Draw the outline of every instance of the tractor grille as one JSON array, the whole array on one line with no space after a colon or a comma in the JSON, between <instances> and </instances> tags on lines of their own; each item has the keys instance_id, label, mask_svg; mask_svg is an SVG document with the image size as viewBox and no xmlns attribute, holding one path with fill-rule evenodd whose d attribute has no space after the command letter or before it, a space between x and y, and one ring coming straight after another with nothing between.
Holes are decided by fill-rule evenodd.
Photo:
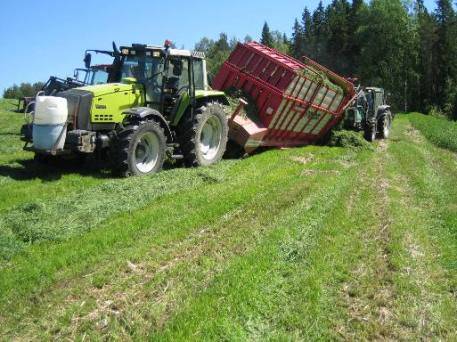
<instances>
[{"instance_id":1,"label":"tractor grille","mask_svg":"<svg viewBox=\"0 0 457 342\"><path fill-rule=\"evenodd\" d=\"M94 117L94 122L112 122L113 120L113 115L111 114L95 114Z\"/></svg>"},{"instance_id":2,"label":"tractor grille","mask_svg":"<svg viewBox=\"0 0 457 342\"><path fill-rule=\"evenodd\" d=\"M67 98L68 108L68 122L73 125L73 129L91 130L90 115L92 100L93 96L91 92L86 91L77 89L71 89L66 91L58 93L59 97Z\"/></svg>"}]
</instances>

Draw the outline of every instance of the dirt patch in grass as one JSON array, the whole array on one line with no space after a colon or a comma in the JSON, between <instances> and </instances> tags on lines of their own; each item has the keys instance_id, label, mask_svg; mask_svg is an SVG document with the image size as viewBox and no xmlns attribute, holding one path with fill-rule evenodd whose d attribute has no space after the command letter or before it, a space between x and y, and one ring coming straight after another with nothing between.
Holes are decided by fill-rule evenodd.
<instances>
[{"instance_id":1,"label":"dirt patch in grass","mask_svg":"<svg viewBox=\"0 0 457 342\"><path fill-rule=\"evenodd\" d=\"M308 155L310 156L297 156L291 157L291 161L292 160L298 163L303 164L305 165L314 161L314 156L312 155Z\"/></svg>"}]
</instances>

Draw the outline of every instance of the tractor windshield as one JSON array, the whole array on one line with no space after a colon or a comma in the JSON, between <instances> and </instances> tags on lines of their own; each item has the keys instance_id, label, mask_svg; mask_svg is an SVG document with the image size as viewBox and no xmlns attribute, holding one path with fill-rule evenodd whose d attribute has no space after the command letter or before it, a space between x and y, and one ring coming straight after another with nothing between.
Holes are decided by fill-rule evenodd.
<instances>
[{"instance_id":1,"label":"tractor windshield","mask_svg":"<svg viewBox=\"0 0 457 342\"><path fill-rule=\"evenodd\" d=\"M90 74L90 84L95 85L99 84L103 84L107 83L109 74L105 70L97 69L93 70L92 70Z\"/></svg>"},{"instance_id":2,"label":"tractor windshield","mask_svg":"<svg viewBox=\"0 0 457 342\"><path fill-rule=\"evenodd\" d=\"M144 84L146 91L146 101L154 103L158 103L160 102L164 65L164 59L162 58L143 56L128 56L123 63L122 72L122 78L133 77L140 83Z\"/></svg>"}]
</instances>

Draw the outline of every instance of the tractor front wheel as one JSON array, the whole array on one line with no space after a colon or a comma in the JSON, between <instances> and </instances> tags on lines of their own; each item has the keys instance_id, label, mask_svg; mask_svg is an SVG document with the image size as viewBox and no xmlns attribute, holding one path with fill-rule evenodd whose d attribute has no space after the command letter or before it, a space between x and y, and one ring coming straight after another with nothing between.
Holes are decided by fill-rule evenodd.
<instances>
[{"instance_id":1,"label":"tractor front wheel","mask_svg":"<svg viewBox=\"0 0 457 342\"><path fill-rule=\"evenodd\" d=\"M196 110L193 118L189 117L185 118L183 123L180 128L179 136L180 144L184 157L184 161L187 166L207 166L219 162L222 158L226 149L228 134L228 126L227 117L223 107L220 103L213 102L205 105Z\"/></svg>"},{"instance_id":2,"label":"tractor front wheel","mask_svg":"<svg viewBox=\"0 0 457 342\"><path fill-rule=\"evenodd\" d=\"M166 138L163 130L159 123L152 121L147 121L125 127L122 131L118 133L116 141L113 147L113 171L118 174L124 177L145 175L155 173L161 170L165 160L166 150Z\"/></svg>"},{"instance_id":3,"label":"tractor front wheel","mask_svg":"<svg viewBox=\"0 0 457 342\"><path fill-rule=\"evenodd\" d=\"M364 136L367 141L371 142L375 141L376 137L377 130L376 129L376 125L374 124L367 124L364 131Z\"/></svg>"}]
</instances>

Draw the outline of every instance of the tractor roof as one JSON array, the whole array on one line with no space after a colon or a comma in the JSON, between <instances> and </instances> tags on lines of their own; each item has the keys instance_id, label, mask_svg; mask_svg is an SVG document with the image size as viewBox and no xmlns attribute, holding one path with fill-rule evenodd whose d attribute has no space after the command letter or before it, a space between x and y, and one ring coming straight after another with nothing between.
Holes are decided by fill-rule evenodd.
<instances>
[{"instance_id":1,"label":"tractor roof","mask_svg":"<svg viewBox=\"0 0 457 342\"><path fill-rule=\"evenodd\" d=\"M129 55L131 50L139 50L143 49L155 52L163 52L165 51L164 47L152 45L132 44L132 46L124 46L119 49L123 55ZM205 58L204 52L197 51L193 51L182 49L177 49L169 48L169 55L172 56L187 57L191 57L201 59Z\"/></svg>"},{"instance_id":2,"label":"tractor roof","mask_svg":"<svg viewBox=\"0 0 457 342\"><path fill-rule=\"evenodd\" d=\"M378 92L383 92L384 90L383 88L375 87L367 87L365 88L368 92L369 90L373 91Z\"/></svg>"},{"instance_id":3,"label":"tractor roof","mask_svg":"<svg viewBox=\"0 0 457 342\"><path fill-rule=\"evenodd\" d=\"M108 68L112 66L112 64L99 64L91 66L91 69L98 69L96 70L104 69Z\"/></svg>"}]
</instances>

